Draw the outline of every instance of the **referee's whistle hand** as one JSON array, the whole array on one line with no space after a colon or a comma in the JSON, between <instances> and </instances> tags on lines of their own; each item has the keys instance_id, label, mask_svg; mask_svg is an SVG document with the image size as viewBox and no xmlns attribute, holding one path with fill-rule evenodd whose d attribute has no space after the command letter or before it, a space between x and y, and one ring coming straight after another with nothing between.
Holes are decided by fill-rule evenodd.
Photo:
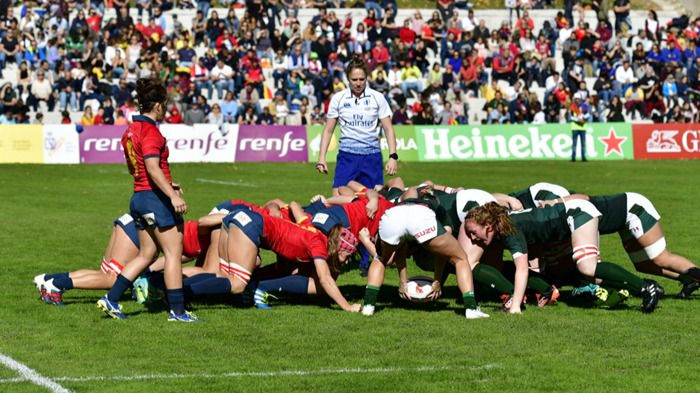
<instances>
[{"instance_id":1,"label":"referee's whistle hand","mask_svg":"<svg viewBox=\"0 0 700 393\"><path fill-rule=\"evenodd\" d=\"M396 174L397 172L398 165L397 161L393 159L389 159L385 167L386 174L392 176Z\"/></svg>"}]
</instances>

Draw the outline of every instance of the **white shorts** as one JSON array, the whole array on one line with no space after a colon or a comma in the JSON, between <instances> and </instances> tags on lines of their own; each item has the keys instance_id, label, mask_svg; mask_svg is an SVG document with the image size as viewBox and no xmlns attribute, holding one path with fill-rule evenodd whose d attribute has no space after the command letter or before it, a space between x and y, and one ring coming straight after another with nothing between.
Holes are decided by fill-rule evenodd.
<instances>
[{"instance_id":1,"label":"white shorts","mask_svg":"<svg viewBox=\"0 0 700 393\"><path fill-rule=\"evenodd\" d=\"M660 219L660 215L655 208L649 199L640 194L628 192L627 194L627 216L626 220L627 228L634 238L639 239L642 235L650 230Z\"/></svg>"},{"instance_id":2,"label":"white shorts","mask_svg":"<svg viewBox=\"0 0 700 393\"><path fill-rule=\"evenodd\" d=\"M382 217L380 221L378 230L380 238L385 242L392 245L398 245L405 238L415 239L419 243L423 243L432 239L445 231L439 223L438 223L434 212L426 206L414 204L407 204L393 207L387 210Z\"/></svg>"},{"instance_id":3,"label":"white shorts","mask_svg":"<svg viewBox=\"0 0 700 393\"><path fill-rule=\"evenodd\" d=\"M584 225L593 219L602 216L602 214L593 204L586 200L580 199L575 199L564 202L567 216L567 223L571 233L580 227Z\"/></svg>"}]
</instances>

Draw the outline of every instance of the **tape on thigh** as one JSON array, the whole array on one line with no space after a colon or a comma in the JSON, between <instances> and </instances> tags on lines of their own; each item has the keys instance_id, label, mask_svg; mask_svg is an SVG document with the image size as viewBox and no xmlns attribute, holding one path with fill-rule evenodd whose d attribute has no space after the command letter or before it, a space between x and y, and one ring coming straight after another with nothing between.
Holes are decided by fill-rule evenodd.
<instances>
[{"instance_id":1,"label":"tape on thigh","mask_svg":"<svg viewBox=\"0 0 700 393\"><path fill-rule=\"evenodd\" d=\"M242 281L246 286L250 280L252 273L240 265L234 262L229 262L228 267L229 265L230 274Z\"/></svg>"},{"instance_id":2,"label":"tape on thigh","mask_svg":"<svg viewBox=\"0 0 700 393\"><path fill-rule=\"evenodd\" d=\"M597 246L593 245L584 245L580 246L574 247L573 252L573 259L577 265L582 261L591 258L595 258L597 262L599 259L599 250Z\"/></svg>"},{"instance_id":3,"label":"tape on thigh","mask_svg":"<svg viewBox=\"0 0 700 393\"><path fill-rule=\"evenodd\" d=\"M223 258L219 258L219 270L224 273L229 274L230 274L230 270L229 263L225 260Z\"/></svg>"},{"instance_id":4,"label":"tape on thigh","mask_svg":"<svg viewBox=\"0 0 700 393\"><path fill-rule=\"evenodd\" d=\"M666 241L664 236L651 245L644 248L644 252L645 252L649 259L654 259L660 255L666 248Z\"/></svg>"},{"instance_id":5,"label":"tape on thigh","mask_svg":"<svg viewBox=\"0 0 700 393\"><path fill-rule=\"evenodd\" d=\"M101 264L101 271L106 274L110 272L112 272L116 274L117 275L121 274L123 267L119 262L114 259L110 259L108 262L104 257Z\"/></svg>"}]
</instances>

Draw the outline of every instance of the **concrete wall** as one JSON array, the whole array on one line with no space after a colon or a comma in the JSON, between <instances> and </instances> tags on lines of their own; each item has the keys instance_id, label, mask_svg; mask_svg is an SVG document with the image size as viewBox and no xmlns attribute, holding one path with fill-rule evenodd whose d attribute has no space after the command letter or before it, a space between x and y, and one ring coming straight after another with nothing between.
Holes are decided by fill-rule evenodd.
<instances>
[{"instance_id":1,"label":"concrete wall","mask_svg":"<svg viewBox=\"0 0 700 393\"><path fill-rule=\"evenodd\" d=\"M691 18L700 16L700 1L696 0L677 0L687 11L691 13Z\"/></svg>"}]
</instances>

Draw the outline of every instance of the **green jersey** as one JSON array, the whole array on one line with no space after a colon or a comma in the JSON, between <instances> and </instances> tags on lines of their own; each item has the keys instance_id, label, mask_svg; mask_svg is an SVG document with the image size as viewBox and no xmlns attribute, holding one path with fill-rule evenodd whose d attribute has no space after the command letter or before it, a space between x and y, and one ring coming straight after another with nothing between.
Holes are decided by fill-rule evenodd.
<instances>
[{"instance_id":1,"label":"green jersey","mask_svg":"<svg viewBox=\"0 0 700 393\"><path fill-rule=\"evenodd\" d=\"M552 200L573 194L574 192L555 184L541 182L533 185L526 189L510 193L508 195L517 198L522 204L524 209L533 209L538 207L538 202L548 200Z\"/></svg>"},{"instance_id":2,"label":"green jersey","mask_svg":"<svg viewBox=\"0 0 700 393\"><path fill-rule=\"evenodd\" d=\"M510 217L517 228L522 233L528 244L542 244L570 239L571 235L569 227L567 223L567 215L565 205L561 204L548 207L533 209L511 214Z\"/></svg>"},{"instance_id":3,"label":"green jersey","mask_svg":"<svg viewBox=\"0 0 700 393\"><path fill-rule=\"evenodd\" d=\"M445 210L439 214L445 216L445 225L449 225L454 229L453 233L456 237L458 235L457 231L465 219L469 211L475 208L491 202L497 202L493 195L485 191L477 189L461 190L455 193L447 193L440 191L433 191L433 195L437 198L441 209Z\"/></svg>"},{"instance_id":4,"label":"green jersey","mask_svg":"<svg viewBox=\"0 0 700 393\"><path fill-rule=\"evenodd\" d=\"M378 193L383 196L389 201L393 203L398 203L401 196L403 195L404 191L403 189L394 187L390 187L392 188L384 189L380 190Z\"/></svg>"},{"instance_id":5,"label":"green jersey","mask_svg":"<svg viewBox=\"0 0 700 393\"><path fill-rule=\"evenodd\" d=\"M627 194L623 193L621 194L603 196L594 196L589 199L589 202L595 206L599 210L602 215L599 219L599 234L609 234L618 232L626 227L627 217Z\"/></svg>"}]
</instances>

